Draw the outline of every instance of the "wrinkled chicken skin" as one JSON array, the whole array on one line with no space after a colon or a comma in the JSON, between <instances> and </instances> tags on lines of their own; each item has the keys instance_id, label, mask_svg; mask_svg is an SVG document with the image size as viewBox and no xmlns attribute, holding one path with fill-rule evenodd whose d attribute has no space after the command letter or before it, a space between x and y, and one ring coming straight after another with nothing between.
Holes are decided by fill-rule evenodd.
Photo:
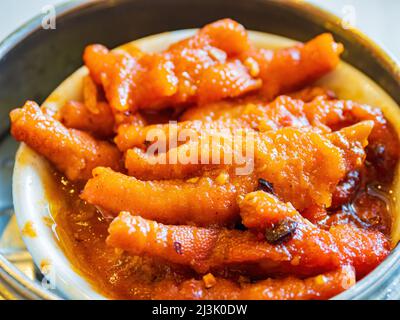
<instances>
[{"instance_id":1,"label":"wrinkled chicken skin","mask_svg":"<svg viewBox=\"0 0 400 320\"><path fill-rule=\"evenodd\" d=\"M397 133L384 116L380 109L347 100L328 99L322 96L318 97L307 103L283 96L270 103L264 103L257 98L253 98L237 102L233 105L229 102L221 102L192 108L185 112L181 118L182 121L200 121L204 123L219 123L220 128L224 125L229 127L229 123L241 123L243 127L249 127L260 131L273 130L286 126L303 127L309 127L325 132L338 129L366 120L374 120L374 127L369 138L369 144L367 148L368 159L379 169L379 179L385 181L390 180L390 174L393 170L399 158L399 142Z\"/></svg>"},{"instance_id":2,"label":"wrinkled chicken skin","mask_svg":"<svg viewBox=\"0 0 400 320\"><path fill-rule=\"evenodd\" d=\"M301 276L309 276L336 269L345 264L354 264L358 276L364 275L378 265L389 253L389 242L381 233L361 230L347 225L332 227L329 232L318 228L296 213L297 228L292 238L282 244L271 244L256 234L246 231L165 225L136 216L132 216L128 213L121 213L110 225L107 243L111 245L136 255L147 255L163 259L169 262L190 266L199 273L204 273L229 267L238 266L252 276L262 277L271 274L293 274ZM247 204L247 208L258 203L258 199ZM250 201L245 198L244 203Z\"/></svg>"},{"instance_id":3,"label":"wrinkled chicken skin","mask_svg":"<svg viewBox=\"0 0 400 320\"><path fill-rule=\"evenodd\" d=\"M130 148L137 147L145 149L149 142L153 142L154 138L151 134L158 134L167 137L166 143L170 137L174 138L185 132L201 133L205 131L216 130L224 130L230 132L234 132L240 129L253 129L259 131L275 130L284 127L309 127L310 124L304 111L304 102L300 100L295 100L285 96L281 96L271 103L267 103L260 99L253 97L235 102L228 102L224 101L199 107L192 108L185 112L181 118L182 121L175 124L167 124L147 126L139 129L135 126L126 126L118 132L115 141L121 151L125 151Z\"/></svg>"},{"instance_id":4,"label":"wrinkled chicken skin","mask_svg":"<svg viewBox=\"0 0 400 320\"><path fill-rule=\"evenodd\" d=\"M316 105L320 102L325 105L325 101L326 97L321 96L310 104L298 99L294 99L288 96L280 96L273 101L269 103L264 99L257 97L251 97L233 102L231 101L224 101L191 108L184 112L177 124L166 124L146 126L142 128L138 128L134 125L130 126L128 125L118 130L118 134L114 140L121 151L125 151L131 148L136 147L144 149L155 139L152 135L158 134L166 137L166 143L168 143L170 137L176 138L183 132L189 130L194 133L200 133L204 131L215 130L226 130L234 132L239 129L252 129L263 132L291 126L299 128L312 126L323 132L331 131L323 122L314 120L315 116L312 112L316 110ZM328 107L336 108L334 101L330 102ZM358 120L371 120L369 118ZM307 110L312 109L311 113Z\"/></svg>"},{"instance_id":5,"label":"wrinkled chicken skin","mask_svg":"<svg viewBox=\"0 0 400 320\"><path fill-rule=\"evenodd\" d=\"M398 162L398 141L397 134L382 113L380 109L347 100L328 99L323 96L319 96L308 102L285 96L281 96L269 103L253 97L235 102L220 102L192 108L186 111L181 117L181 121L198 121L202 122L204 128L213 127L215 122L221 128L229 128L231 122L234 129L239 122L242 127L255 129L259 131L274 130L287 126L298 127L310 127L317 128L323 132L328 132L332 130L337 130L364 120L374 120L374 128L369 139L370 143L370 148L375 149L380 146L387 144L383 157L384 161L390 164ZM126 146L130 143L125 141Z\"/></svg>"},{"instance_id":6,"label":"wrinkled chicken skin","mask_svg":"<svg viewBox=\"0 0 400 320\"><path fill-rule=\"evenodd\" d=\"M88 75L83 78L82 82L83 90L82 89L83 102L87 109L90 113L95 114L101 113L98 104L103 97L101 90L98 85L94 82L90 75Z\"/></svg>"},{"instance_id":7,"label":"wrinkled chicken skin","mask_svg":"<svg viewBox=\"0 0 400 320\"><path fill-rule=\"evenodd\" d=\"M59 117L61 122L68 128L76 129L88 132L96 136L104 138L108 138L112 136L114 132L114 117L110 107L106 102L98 102L96 105L96 112L91 111L86 105L81 102L75 101L69 101L60 109L58 117Z\"/></svg>"},{"instance_id":8,"label":"wrinkled chicken skin","mask_svg":"<svg viewBox=\"0 0 400 320\"><path fill-rule=\"evenodd\" d=\"M117 173L110 169L98 167L93 172L93 178L88 181L81 195L82 199L108 210L115 215L122 211L134 212L142 217L172 224L182 224L193 223L197 225L228 224L234 223L238 217L238 207L236 201L237 195L246 193L255 188L256 182L249 176L232 178L230 183L221 184L217 182L215 176L205 176L194 181L171 180L161 181L141 181L136 178Z\"/></svg>"},{"instance_id":9,"label":"wrinkled chicken skin","mask_svg":"<svg viewBox=\"0 0 400 320\"><path fill-rule=\"evenodd\" d=\"M135 128L143 127L147 121L138 113L122 112L113 111L108 103L104 99L101 89L97 86L89 75L83 78L83 88L82 92L83 98L82 102L73 100L69 101L59 109L56 115L56 119L60 120L66 127L85 131L97 137L107 139L113 137L118 128L124 128L128 123L130 128Z\"/></svg>"},{"instance_id":10,"label":"wrinkled chicken skin","mask_svg":"<svg viewBox=\"0 0 400 320\"><path fill-rule=\"evenodd\" d=\"M190 141L170 149L166 152L159 152L155 154L152 152L144 152L140 149L136 148L131 149L126 152L125 162L125 166L130 175L142 180L150 180L183 179L192 177L196 175L201 175L204 171L216 168L227 168L238 167L244 170L246 167L246 162L252 161L253 140L249 140L249 145L247 150L246 133L238 131L234 137L229 131L227 134L218 131L211 133L207 133L193 137ZM249 155L246 159L246 151L248 151ZM247 174L251 173L250 169Z\"/></svg>"},{"instance_id":11,"label":"wrinkled chicken skin","mask_svg":"<svg viewBox=\"0 0 400 320\"><path fill-rule=\"evenodd\" d=\"M210 228L201 228L190 226L171 227L167 228L166 226L153 221L143 219L139 216L132 216L127 212L123 212L110 224L109 231L110 235L107 239L107 244L115 247L122 248L135 255L150 254L178 264L188 264L195 263L194 259L198 259L202 260L207 259L210 249L214 247L218 237L218 231ZM131 233L131 237L126 236Z\"/></svg>"},{"instance_id":12,"label":"wrinkled chicken skin","mask_svg":"<svg viewBox=\"0 0 400 320\"><path fill-rule=\"evenodd\" d=\"M176 163L170 163L163 160L172 157L178 159L178 153L185 152L193 147L190 145L183 145L182 147L171 149L167 153L159 155L148 155L140 149L137 148L131 149L126 152L125 165L129 175L141 180L161 180L184 179L190 178L192 176L197 173L201 174L206 168L199 163L188 163L184 165L178 162ZM210 164L207 168L211 168L214 166Z\"/></svg>"},{"instance_id":13,"label":"wrinkled chicken skin","mask_svg":"<svg viewBox=\"0 0 400 320\"><path fill-rule=\"evenodd\" d=\"M374 127L369 138L369 144L367 148L367 158L376 165L380 175L378 179L388 179L387 175L393 170L399 158L399 142L398 135L392 126L384 116L380 109L348 100L333 100L329 101L318 98L307 104L305 110L308 118L312 126L319 126L324 125L335 130L366 120L374 121Z\"/></svg>"},{"instance_id":14,"label":"wrinkled chicken skin","mask_svg":"<svg viewBox=\"0 0 400 320\"><path fill-rule=\"evenodd\" d=\"M327 131L326 125L313 121L311 112L306 112L308 105L302 100L292 98L288 96L281 96L268 104L267 100L256 97L250 97L246 99L233 102L231 101L222 101L218 102L191 108L184 112L180 119L181 121L174 125L165 124L159 125L153 125L140 128L134 125L127 125L119 129L116 137L115 142L122 152L134 147L145 149L151 140L150 131L163 133L163 136L169 138L171 133L174 137L184 130L191 130L199 133L203 130L217 129L222 130L253 129L259 131L275 130L280 128L289 126L296 127L312 127L310 122L308 116L315 126L323 131ZM313 93L300 93L296 96L310 95ZM322 89L316 88L315 92L322 93ZM327 95L321 95L320 98L327 99ZM358 120L371 120L369 118ZM171 132L172 128L175 132Z\"/></svg>"},{"instance_id":15,"label":"wrinkled chicken skin","mask_svg":"<svg viewBox=\"0 0 400 320\"><path fill-rule=\"evenodd\" d=\"M344 266L338 270L322 274L315 277L309 278L302 280L294 277L290 277L279 279L270 279L254 282L256 283L245 283L239 284L232 281L216 277L214 286L206 286L205 281L201 280L187 280L177 285L174 281L162 281L156 284L152 290L152 299L163 299L167 300L180 299L230 300L236 299L243 300L309 300L314 299L318 300L327 299L340 293L349 288L355 284L355 276L353 268L349 266Z\"/></svg>"},{"instance_id":16,"label":"wrinkled chicken skin","mask_svg":"<svg viewBox=\"0 0 400 320\"><path fill-rule=\"evenodd\" d=\"M366 156L364 149L368 146L368 139L370 136L374 127L374 122L370 120L366 120L351 126L343 128L340 130L333 133L327 135L330 140L335 146L339 148L345 158L345 162L346 172L350 172L356 169L360 168L364 161Z\"/></svg>"},{"instance_id":17,"label":"wrinkled chicken skin","mask_svg":"<svg viewBox=\"0 0 400 320\"><path fill-rule=\"evenodd\" d=\"M311 131L305 132L289 127L274 131L264 133L258 143L255 152L255 170L257 178L261 178L273 184L275 193L286 201L290 201L298 210L302 210L313 204L329 207L331 203L331 198L333 190L345 174L345 160L347 155L338 148L327 138L317 133Z\"/></svg>"},{"instance_id":18,"label":"wrinkled chicken skin","mask_svg":"<svg viewBox=\"0 0 400 320\"><path fill-rule=\"evenodd\" d=\"M318 133L291 128L285 128L255 135L254 149L254 170L256 179L262 178L272 183L277 194L287 201L291 201L298 210L303 210L313 204L327 207L331 205L332 193L339 182L347 172L361 166L365 158L364 148L367 144L367 138L373 126L373 121L366 121L331 134L326 137ZM243 163L238 163L236 159L244 159L246 148L235 148L234 138L229 135L217 140L206 139L205 143L190 143L171 149L167 153L156 156L148 155L138 149L127 150L125 165L130 175L143 180L164 179L179 179L202 174L206 170L218 167L243 167ZM179 159L183 159L188 153L195 156L192 163L182 163ZM233 159L232 164L224 164L224 159ZM218 161L213 163L212 159L217 155ZM169 159L178 159L172 163L168 163ZM286 181L291 181L289 186ZM123 211L127 208L119 208ZM237 176L236 181L241 178Z\"/></svg>"},{"instance_id":19,"label":"wrinkled chicken skin","mask_svg":"<svg viewBox=\"0 0 400 320\"><path fill-rule=\"evenodd\" d=\"M215 122L229 126L231 122L235 123L240 123L241 126L256 129L260 131L275 129L286 126L310 126L304 110L304 101L283 95L276 98L275 100L271 101L256 96L252 96L245 98L232 101L221 101L199 106L195 106L185 111L180 117L180 121L200 121L206 124Z\"/></svg>"},{"instance_id":20,"label":"wrinkled chicken skin","mask_svg":"<svg viewBox=\"0 0 400 320\"><path fill-rule=\"evenodd\" d=\"M150 125L138 128L136 125L128 125L119 128L118 133L114 140L119 149L123 151L136 147L145 150L152 144L156 142L165 144L167 151L174 143L178 145L188 141L188 140L198 136L202 133L206 133L210 135L213 133L222 134L230 134L240 131L242 132L253 131L250 126L246 126L245 122L240 119L232 119L234 120L206 122L194 120L194 121L173 122L169 123Z\"/></svg>"},{"instance_id":21,"label":"wrinkled chicken skin","mask_svg":"<svg viewBox=\"0 0 400 320\"><path fill-rule=\"evenodd\" d=\"M36 103L28 101L23 108L17 108L10 113L11 125L11 133L16 140L24 142L40 154L44 156L51 162L72 181L81 180L87 180L92 177L92 170L99 166L106 166L112 168L117 171L121 170L121 155L117 148L108 142L97 140L86 133L75 129L68 129L59 122L51 117L43 113Z\"/></svg>"},{"instance_id":22,"label":"wrinkled chicken skin","mask_svg":"<svg viewBox=\"0 0 400 320\"><path fill-rule=\"evenodd\" d=\"M110 234L107 240L108 244L136 255L141 255L145 254L171 262L190 266L199 273L204 273L231 265L237 265L254 264L261 263L266 270L261 271L261 276L265 272L269 273L278 272L285 272L285 268L289 268L291 272L296 271L301 274L325 270L338 263L337 257L326 257L321 268L317 270L318 265L313 265L314 271L290 266L290 261L293 257L284 247L272 245L260 239L255 235L247 231L243 231L223 229L211 229L195 227L165 225L136 216L132 216L128 213L121 213L111 224L109 230ZM321 252L329 253L328 247ZM261 266L257 271L257 275L260 275Z\"/></svg>"},{"instance_id":23,"label":"wrinkled chicken skin","mask_svg":"<svg viewBox=\"0 0 400 320\"><path fill-rule=\"evenodd\" d=\"M95 81L103 86L107 99L115 110L124 111L128 110L135 111L139 108L162 108L166 106L199 102L204 102L210 99L217 100L229 97L234 97L260 88L261 81L252 77L242 62L234 57L249 47L246 30L241 25L229 19L225 19L206 26L191 38L178 42L162 53L144 53L137 49L130 47L128 51L110 52L104 47L100 45L92 45L87 47L84 54L84 61ZM224 39L220 39L223 33Z\"/></svg>"},{"instance_id":24,"label":"wrinkled chicken skin","mask_svg":"<svg viewBox=\"0 0 400 320\"><path fill-rule=\"evenodd\" d=\"M153 142L164 143L168 150L170 141L177 141L178 144L185 142L180 140L190 138L185 135L199 135L205 130L224 130L230 132L224 123L204 123L200 121L187 121L185 122L149 125L143 127L139 127L136 125L128 125L122 126L118 129L118 133L114 140L119 149L123 152L135 147L140 148L144 150L148 148ZM241 128L240 123L233 127L238 130Z\"/></svg>"},{"instance_id":25,"label":"wrinkled chicken skin","mask_svg":"<svg viewBox=\"0 0 400 320\"><path fill-rule=\"evenodd\" d=\"M249 228L256 231L262 231L268 228L272 227L288 218L297 222L299 227L304 229L304 237L308 237L311 233L318 233L321 237L324 235L332 240L334 244L331 248L335 247L340 256L341 262L350 264L354 266L357 272L357 277L362 277L376 267L390 252L390 244L388 240L381 232L365 230L356 227L349 224L337 225L331 226L328 231L323 230L311 223L298 212L293 207L290 203L285 203L277 199L277 197L266 192L258 191L246 195L240 202L240 210L244 225ZM311 241L308 250L312 251L316 250ZM289 247L291 242L296 242L296 234L287 244Z\"/></svg>"},{"instance_id":26,"label":"wrinkled chicken skin","mask_svg":"<svg viewBox=\"0 0 400 320\"><path fill-rule=\"evenodd\" d=\"M278 95L291 92L313 82L334 69L340 61L339 57L343 50L343 45L335 43L331 34L326 33L318 36L306 43L290 48L273 51L264 49L254 49L245 53L247 58L251 57L258 63L260 71L260 77L263 84L261 89L263 96L270 100Z\"/></svg>"},{"instance_id":27,"label":"wrinkled chicken skin","mask_svg":"<svg viewBox=\"0 0 400 320\"><path fill-rule=\"evenodd\" d=\"M343 261L348 261L355 267L357 274L357 278L361 278L369 273L373 270L389 255L391 248L390 242L385 235L378 231L362 229L350 224L338 224L330 227L329 232L333 237L337 243L338 249L342 256Z\"/></svg>"},{"instance_id":28,"label":"wrinkled chicken skin","mask_svg":"<svg viewBox=\"0 0 400 320\"><path fill-rule=\"evenodd\" d=\"M346 173L346 163L353 157L355 162L363 163L364 155L362 147L354 156L354 146L365 147L368 136L373 124L367 121L331 134L336 139L338 135L345 143L346 149L342 150L325 137L312 131L302 131L292 128L286 128L273 132L263 133L260 143L256 143L255 160L255 170L253 174L240 176L228 172L228 178L221 184L215 176L205 176L197 181L168 180L162 181L142 181L101 167L94 170L94 178L87 183L81 197L90 203L117 214L121 211L134 212L146 218L153 219L163 223L184 224L191 222L200 225L216 224L227 225L234 223L238 218L238 209L236 198L254 190L259 178L263 178L272 183L277 194L286 201L291 201L297 210L302 210L314 204L329 207L331 203L332 192ZM158 168L157 173L166 176L178 173L184 174L182 165L178 164L171 166L161 164L153 167L153 175ZM142 170L140 176L152 169L149 164L142 167L135 163L135 170ZM346 141L347 132L351 133ZM193 169L193 164L186 168ZM147 159L142 157L142 161Z\"/></svg>"},{"instance_id":29,"label":"wrinkled chicken skin","mask_svg":"<svg viewBox=\"0 0 400 320\"><path fill-rule=\"evenodd\" d=\"M297 222L307 223L293 206L290 202L285 203L281 201L275 196L266 192L260 191L247 194L243 199L239 201L240 205L240 213L243 225L248 228L253 230L262 231L288 218L289 218Z\"/></svg>"},{"instance_id":30,"label":"wrinkled chicken skin","mask_svg":"<svg viewBox=\"0 0 400 320\"><path fill-rule=\"evenodd\" d=\"M339 61L339 56L342 51L342 46L334 42L331 35L324 34L305 44L286 49L274 51L252 48L243 26L229 19L224 19L205 26L194 36L172 45L162 53L144 53L130 46L124 51L112 52L100 45L92 45L87 47L84 54L84 61L94 81L103 86L107 99L115 110L124 111L128 110L135 111L140 108L161 108L172 106L211 102L227 98L237 97L261 88L266 97L272 98L282 93L289 92L308 84L334 69Z\"/></svg>"}]
</instances>

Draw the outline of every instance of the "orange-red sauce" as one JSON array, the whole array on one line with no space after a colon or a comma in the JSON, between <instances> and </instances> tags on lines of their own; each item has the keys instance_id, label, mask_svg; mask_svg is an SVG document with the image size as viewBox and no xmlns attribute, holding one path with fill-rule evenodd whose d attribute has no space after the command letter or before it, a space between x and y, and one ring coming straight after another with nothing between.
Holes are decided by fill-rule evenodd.
<instances>
[{"instance_id":1,"label":"orange-red sauce","mask_svg":"<svg viewBox=\"0 0 400 320\"><path fill-rule=\"evenodd\" d=\"M151 299L151 287L154 281L160 278L182 279L188 276L193 276L193 272L176 267L172 268L146 257L135 257L106 245L105 240L108 234L107 229L111 220L105 219L95 207L86 203L79 198L80 186L72 184L54 170L51 178L46 181L46 194L49 201L51 213L56 225L55 229L55 235L61 248L71 262L71 267L88 280L97 291L110 298L119 299Z\"/></svg>"},{"instance_id":2,"label":"orange-red sauce","mask_svg":"<svg viewBox=\"0 0 400 320\"><path fill-rule=\"evenodd\" d=\"M158 290L163 290L156 284L158 280L170 279L177 282L190 278L202 278L187 268L169 265L148 257L132 256L120 250L108 246L105 241L108 234L107 229L112 219L107 219L93 206L80 199L79 194L83 186L72 183L54 170L50 178L46 182L46 194L49 201L51 213L55 223L55 235L62 249L71 262L71 267L86 278L93 286L95 290L110 298L117 299L148 299L152 298L154 287L158 286ZM376 173L371 169L364 172L362 184L351 202L345 204L330 212L329 219L317 222L322 228L329 228L330 225L344 223L353 223L360 227L377 229L389 236L391 223L391 211L390 182L382 183L370 180L376 177ZM352 185L352 177L344 184L344 188L350 189ZM249 281L250 279L240 276L240 281ZM310 212L303 215L312 214L318 218L317 212ZM238 280L237 275L231 275L232 279ZM47 225L51 218L44 221Z\"/></svg>"}]
</instances>

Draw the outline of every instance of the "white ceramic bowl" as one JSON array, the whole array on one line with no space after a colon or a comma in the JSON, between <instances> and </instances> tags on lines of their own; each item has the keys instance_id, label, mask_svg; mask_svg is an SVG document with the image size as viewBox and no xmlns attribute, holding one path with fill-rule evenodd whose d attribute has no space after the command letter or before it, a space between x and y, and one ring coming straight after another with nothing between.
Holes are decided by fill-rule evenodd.
<instances>
[{"instance_id":1,"label":"white ceramic bowl","mask_svg":"<svg viewBox=\"0 0 400 320\"><path fill-rule=\"evenodd\" d=\"M20 230L29 225L37 235L33 237L27 233L23 233L23 238L37 266L45 272L53 288L63 296L70 299L104 299L104 296L96 292L90 283L77 272L58 245L57 236L52 228L46 222L51 214L44 190L44 184L49 173L49 166L46 160L22 143L16 156L13 180L13 195L15 211ZM400 109L394 101L376 84L370 79L346 63L341 62L336 70L319 81L319 83L332 89L343 99L352 99L356 101L380 107L395 126L397 131L400 132ZM44 103L46 107L56 110L68 100L81 100L82 79L88 72L86 68L82 67L65 80L48 98ZM160 51L176 41L193 34L195 30L183 30L174 32L164 33L144 38L133 42L144 51ZM260 47L275 48L292 45L294 41L285 38L258 32L250 32L250 39ZM397 218L394 227L394 241L400 240L398 236L400 227L399 220Z\"/></svg>"}]
</instances>

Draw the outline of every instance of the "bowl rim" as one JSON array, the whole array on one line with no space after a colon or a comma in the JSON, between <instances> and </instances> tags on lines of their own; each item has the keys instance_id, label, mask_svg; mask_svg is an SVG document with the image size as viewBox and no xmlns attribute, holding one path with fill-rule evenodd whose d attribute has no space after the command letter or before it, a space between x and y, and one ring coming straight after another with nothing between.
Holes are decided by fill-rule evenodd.
<instances>
[{"instance_id":1,"label":"bowl rim","mask_svg":"<svg viewBox=\"0 0 400 320\"><path fill-rule=\"evenodd\" d=\"M400 258L400 247L398 244L388 257L374 270L367 276L350 289L334 297L333 299L353 299L362 293L363 295L370 290L372 286L376 281L375 277L378 277L381 283L386 283L391 272ZM5 279L9 277L16 280L16 288L22 286L21 296L28 298L32 298L31 292L35 298L44 299L57 299L59 297L44 289L36 283L29 285L33 282L17 270L18 269L1 256L0 263L0 270L5 271L5 276L0 272L0 278ZM392 77L400 84L400 65L398 59L388 50L384 50L368 37L358 30L353 28L345 31L354 37L365 48L375 53L376 58L389 72ZM42 16L43 15L39 14L24 24L0 42L0 59L8 53L15 46L39 28ZM331 23L336 27L340 26L340 19L335 15L311 3L299 2L295 0L289 0L284 5L298 8L302 13L321 18ZM93 0L89 2L82 0L70 0L55 6L58 18L80 10L96 6L100 3L105 4L111 2L115 4L120 1L113 1Z\"/></svg>"}]
</instances>

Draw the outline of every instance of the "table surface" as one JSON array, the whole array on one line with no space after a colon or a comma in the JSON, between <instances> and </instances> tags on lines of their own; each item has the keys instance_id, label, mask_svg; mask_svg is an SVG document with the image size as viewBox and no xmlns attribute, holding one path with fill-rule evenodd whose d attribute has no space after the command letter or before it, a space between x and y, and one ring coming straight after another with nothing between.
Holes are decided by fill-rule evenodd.
<instances>
[{"instance_id":1,"label":"table surface","mask_svg":"<svg viewBox=\"0 0 400 320\"><path fill-rule=\"evenodd\" d=\"M400 60L400 38L395 30L400 30L400 0L310 0L309 1L335 13L346 21L352 21L355 26L364 32L383 47L394 55ZM34 16L41 13L42 9L49 5L55 5L66 1L64 0L0 0L0 11L1 15L0 24L0 40L5 37L19 26Z\"/></svg>"}]
</instances>

